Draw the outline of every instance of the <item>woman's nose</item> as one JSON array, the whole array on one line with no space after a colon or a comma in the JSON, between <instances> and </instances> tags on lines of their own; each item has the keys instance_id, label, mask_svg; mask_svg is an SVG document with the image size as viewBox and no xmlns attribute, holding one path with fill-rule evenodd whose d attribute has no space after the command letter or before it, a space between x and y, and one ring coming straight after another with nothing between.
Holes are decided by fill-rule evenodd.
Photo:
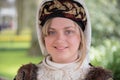
<instances>
[{"instance_id":1,"label":"woman's nose","mask_svg":"<svg viewBox=\"0 0 120 80\"><path fill-rule=\"evenodd\" d=\"M61 42L65 40L66 38L64 34L62 33L58 33L57 38L56 36L56 40L57 42Z\"/></svg>"}]
</instances>

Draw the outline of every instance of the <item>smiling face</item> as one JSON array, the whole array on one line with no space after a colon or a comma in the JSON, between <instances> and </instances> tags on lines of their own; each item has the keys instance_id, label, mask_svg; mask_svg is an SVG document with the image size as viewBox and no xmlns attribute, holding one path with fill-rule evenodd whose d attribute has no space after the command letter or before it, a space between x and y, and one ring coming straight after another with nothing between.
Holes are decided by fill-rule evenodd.
<instances>
[{"instance_id":1,"label":"smiling face","mask_svg":"<svg viewBox=\"0 0 120 80\"><path fill-rule=\"evenodd\" d=\"M59 63L67 63L75 61L78 57L78 51L81 40L79 27L75 25L73 21L71 20L70 19L57 17L58 18L53 18L50 25L49 26L47 33L48 33L44 38L45 46L47 50L47 51L51 56L52 57L52 61Z\"/></svg>"}]
</instances>

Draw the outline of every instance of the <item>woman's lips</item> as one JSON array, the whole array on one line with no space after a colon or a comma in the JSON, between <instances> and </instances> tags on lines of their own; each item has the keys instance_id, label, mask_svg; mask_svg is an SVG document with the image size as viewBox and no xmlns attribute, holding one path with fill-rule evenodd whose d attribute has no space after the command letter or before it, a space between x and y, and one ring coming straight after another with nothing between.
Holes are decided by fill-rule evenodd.
<instances>
[{"instance_id":1,"label":"woman's lips","mask_svg":"<svg viewBox=\"0 0 120 80\"><path fill-rule=\"evenodd\" d=\"M58 50L62 51L68 48L69 47L66 47L62 46L64 47L55 46L54 48Z\"/></svg>"}]
</instances>

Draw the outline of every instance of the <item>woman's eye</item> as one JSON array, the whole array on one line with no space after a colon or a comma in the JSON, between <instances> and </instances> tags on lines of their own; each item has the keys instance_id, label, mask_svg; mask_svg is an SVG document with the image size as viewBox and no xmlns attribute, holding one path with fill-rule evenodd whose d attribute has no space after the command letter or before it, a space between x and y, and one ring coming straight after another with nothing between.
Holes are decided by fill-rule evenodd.
<instances>
[{"instance_id":1,"label":"woman's eye","mask_svg":"<svg viewBox=\"0 0 120 80\"><path fill-rule=\"evenodd\" d=\"M48 35L55 35L56 32L54 31L48 31Z\"/></svg>"},{"instance_id":2,"label":"woman's eye","mask_svg":"<svg viewBox=\"0 0 120 80\"><path fill-rule=\"evenodd\" d=\"M73 34L75 32L71 30L67 30L66 32L65 30L65 34L68 35Z\"/></svg>"}]
</instances>

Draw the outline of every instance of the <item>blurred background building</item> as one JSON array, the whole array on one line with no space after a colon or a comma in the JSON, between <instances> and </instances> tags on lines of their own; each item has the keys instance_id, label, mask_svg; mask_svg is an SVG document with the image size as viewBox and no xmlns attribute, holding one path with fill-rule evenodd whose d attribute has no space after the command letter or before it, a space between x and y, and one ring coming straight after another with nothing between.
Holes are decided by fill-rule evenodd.
<instances>
[{"instance_id":1,"label":"blurred background building","mask_svg":"<svg viewBox=\"0 0 120 80\"><path fill-rule=\"evenodd\" d=\"M15 0L0 0L0 30L2 30L6 28L15 29L16 29L17 25L17 13L15 5Z\"/></svg>"}]
</instances>

